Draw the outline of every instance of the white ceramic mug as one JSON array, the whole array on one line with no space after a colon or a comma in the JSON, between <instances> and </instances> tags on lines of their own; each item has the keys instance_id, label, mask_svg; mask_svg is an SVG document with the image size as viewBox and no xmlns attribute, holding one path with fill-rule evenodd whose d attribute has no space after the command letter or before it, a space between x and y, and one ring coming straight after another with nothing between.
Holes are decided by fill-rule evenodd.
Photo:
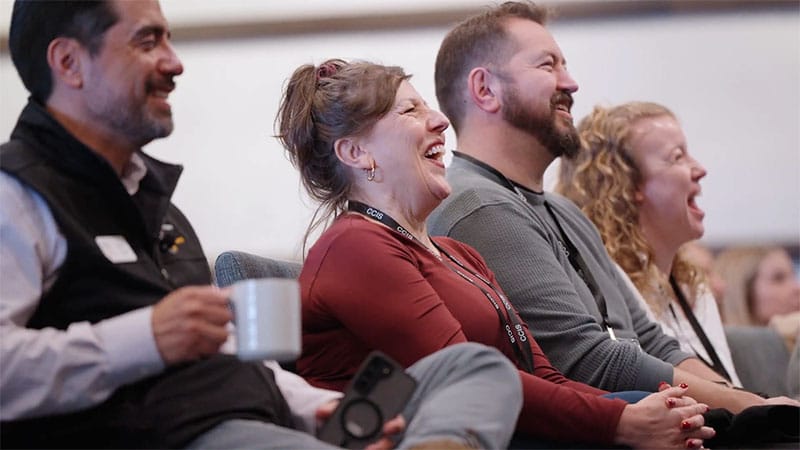
<instances>
[{"instance_id":1,"label":"white ceramic mug","mask_svg":"<svg viewBox=\"0 0 800 450\"><path fill-rule=\"evenodd\" d=\"M276 278L264 278L243 280L234 284L230 297L230 302L233 309L236 330L237 352L238 357L243 360L266 360L289 361L298 357L301 350L301 320L299 283L296 279Z\"/></svg>"}]
</instances>

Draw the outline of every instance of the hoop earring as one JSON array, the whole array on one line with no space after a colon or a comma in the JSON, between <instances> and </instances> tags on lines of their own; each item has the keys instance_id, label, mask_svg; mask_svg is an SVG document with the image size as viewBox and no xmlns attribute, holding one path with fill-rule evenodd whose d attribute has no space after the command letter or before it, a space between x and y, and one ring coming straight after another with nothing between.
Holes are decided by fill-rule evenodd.
<instances>
[{"instance_id":1,"label":"hoop earring","mask_svg":"<svg viewBox=\"0 0 800 450\"><path fill-rule=\"evenodd\" d=\"M367 181L371 182L374 181L375 175L375 164L373 160L369 169L364 169L367 174Z\"/></svg>"}]
</instances>

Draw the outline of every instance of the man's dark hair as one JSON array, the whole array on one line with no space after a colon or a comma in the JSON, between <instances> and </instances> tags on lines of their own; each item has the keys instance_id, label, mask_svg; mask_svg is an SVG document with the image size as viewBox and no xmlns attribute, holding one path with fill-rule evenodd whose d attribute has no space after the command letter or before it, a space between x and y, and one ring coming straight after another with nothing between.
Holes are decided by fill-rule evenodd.
<instances>
[{"instance_id":1,"label":"man's dark hair","mask_svg":"<svg viewBox=\"0 0 800 450\"><path fill-rule=\"evenodd\" d=\"M105 31L115 24L119 18L111 2L103 0L85 1L70 0L64 1L16 0L13 9L9 34L9 47L12 60L25 86L34 99L44 104L51 94L53 85L52 73L47 61L47 48L52 41L59 37L67 37L75 39L88 49L91 55L95 55L101 49Z\"/></svg>"},{"instance_id":2,"label":"man's dark hair","mask_svg":"<svg viewBox=\"0 0 800 450\"><path fill-rule=\"evenodd\" d=\"M510 1L488 9L483 13L468 18L458 24L447 34L440 47L435 64L435 89L440 108L451 122L456 133L460 130L463 122L467 74L475 67L490 64L499 64L505 60L514 49L505 28L506 21L513 18L528 20L545 25L549 14L548 10L529 1Z\"/></svg>"}]
</instances>

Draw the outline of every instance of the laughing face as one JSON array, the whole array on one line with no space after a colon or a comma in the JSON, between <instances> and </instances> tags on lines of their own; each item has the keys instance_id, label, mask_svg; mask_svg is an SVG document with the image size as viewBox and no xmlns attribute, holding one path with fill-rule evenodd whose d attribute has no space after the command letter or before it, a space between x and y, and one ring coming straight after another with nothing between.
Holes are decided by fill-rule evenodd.
<instances>
[{"instance_id":1,"label":"laughing face","mask_svg":"<svg viewBox=\"0 0 800 450\"><path fill-rule=\"evenodd\" d=\"M632 127L630 143L632 158L642 177L635 196L639 206L639 223L649 242L658 242L676 249L684 243L702 237L704 230L703 222L704 212L696 203L696 197L702 192L699 182L706 174L706 169L689 155L684 134L676 119L668 115L639 119Z\"/></svg>"},{"instance_id":2,"label":"laughing face","mask_svg":"<svg viewBox=\"0 0 800 450\"><path fill-rule=\"evenodd\" d=\"M376 181L386 185L394 199L400 203L413 208L418 205L428 205L433 201L436 205L450 194L451 188L445 178L445 166L443 160L445 152L445 141L444 132L450 124L443 114L430 108L408 81L403 81L398 88L393 105L387 114L377 121L368 134L361 140L360 145L372 154L377 169Z\"/></svg>"},{"instance_id":3,"label":"laughing face","mask_svg":"<svg viewBox=\"0 0 800 450\"><path fill-rule=\"evenodd\" d=\"M565 156L570 157L575 155L579 148L579 138L573 123L571 108L573 104L572 93L577 92L578 86L566 70L566 63L560 49L550 34L543 26L531 21L515 19L508 22L507 29L517 50L502 70L500 75L504 82L502 94L503 117L509 124L534 136L554 157Z\"/></svg>"},{"instance_id":4,"label":"laughing face","mask_svg":"<svg viewBox=\"0 0 800 450\"><path fill-rule=\"evenodd\" d=\"M105 33L103 44L98 54L89 58L90 62L86 68L84 88L87 94L87 108L90 119L108 132L139 148L153 139L169 135L173 128L171 107L167 100L169 94L175 87L173 78L182 73L183 68L170 43L167 23L161 12L158 2L154 0L118 1L113 5L120 19Z\"/></svg>"}]
</instances>

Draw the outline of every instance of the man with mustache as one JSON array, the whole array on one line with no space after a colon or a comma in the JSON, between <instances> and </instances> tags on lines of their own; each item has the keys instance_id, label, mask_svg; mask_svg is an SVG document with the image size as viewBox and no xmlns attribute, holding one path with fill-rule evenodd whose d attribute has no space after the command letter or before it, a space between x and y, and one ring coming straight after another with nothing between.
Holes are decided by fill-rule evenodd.
<instances>
[{"instance_id":1,"label":"man with mustache","mask_svg":"<svg viewBox=\"0 0 800 450\"><path fill-rule=\"evenodd\" d=\"M650 322L632 294L619 277L594 225L569 200L544 191L542 181L545 170L557 157L575 154L581 147L570 110L578 84L570 77L562 51L545 27L547 12L529 2L508 2L462 22L447 34L437 55L435 74L436 93L441 109L451 121L459 143L447 176L454 191L428 219L431 234L449 236L475 247L486 260L508 296L553 364L568 377L608 391L657 391L661 382L689 385L688 395L713 407L722 407L737 412L751 405L765 404L765 400L754 394L728 388L721 377L697 359L681 351L677 342L664 334L656 323Z\"/></svg>"},{"instance_id":2,"label":"man with mustache","mask_svg":"<svg viewBox=\"0 0 800 450\"><path fill-rule=\"evenodd\" d=\"M213 287L207 260L192 226L170 200L183 168L156 160L141 151L147 143L170 134L174 125L168 98L183 67L171 44L169 27L156 0L58 1L16 0L12 14L8 44L15 67L31 95L8 141L0 146L0 419L1 444L6 448L335 448L313 437L317 421L329 417L342 393L314 388L273 361L244 362L227 352L231 316L227 291ZM452 448L464 448L474 442L505 442L510 435L521 404L517 371L500 352L470 343L449 348L416 362L407 372L420 382L403 414L409 422L401 443L408 447L449 443ZM459 402L478 387L499 394L481 404ZM386 418L382 432L393 434L404 430L403 418ZM498 409L508 414L510 423L486 429ZM393 444L385 435L375 445L387 447ZM462 414L461 425L453 425L452 416Z\"/></svg>"}]
</instances>

